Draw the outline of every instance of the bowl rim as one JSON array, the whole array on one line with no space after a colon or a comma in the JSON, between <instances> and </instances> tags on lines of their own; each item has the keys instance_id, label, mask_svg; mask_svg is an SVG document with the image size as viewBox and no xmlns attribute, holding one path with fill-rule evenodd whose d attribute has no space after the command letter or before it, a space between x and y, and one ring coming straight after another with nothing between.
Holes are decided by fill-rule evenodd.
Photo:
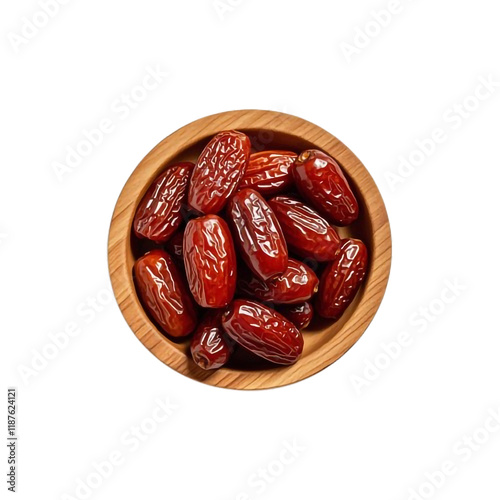
<instances>
[{"instance_id":1,"label":"bowl rim","mask_svg":"<svg viewBox=\"0 0 500 500\"><path fill-rule=\"evenodd\" d=\"M285 386L305 379L321 371L339 359L359 340L374 317L382 301L389 278L392 254L391 232L386 208L375 182L359 159L337 138L317 125L296 116L274 111L254 110L238 110L219 113L201 118L182 127L164 139L148 153L131 174L122 190L115 207L110 226L108 242L108 266L114 295L120 309L130 328L145 347L164 363L180 373L200 382L214 386L232 389L265 389ZM206 140L223 130L265 130L275 134L294 135L332 156L338 161L364 200L366 208L365 217L369 219L371 227L371 268L360 292L361 298L349 318L338 333L319 349L291 366L259 371L251 371L226 368L208 372L196 366L190 357L175 347L173 342L160 333L145 312L136 294L132 274L134 260L130 243L132 223L139 202L151 183L172 160L201 141Z\"/></svg>"}]
</instances>

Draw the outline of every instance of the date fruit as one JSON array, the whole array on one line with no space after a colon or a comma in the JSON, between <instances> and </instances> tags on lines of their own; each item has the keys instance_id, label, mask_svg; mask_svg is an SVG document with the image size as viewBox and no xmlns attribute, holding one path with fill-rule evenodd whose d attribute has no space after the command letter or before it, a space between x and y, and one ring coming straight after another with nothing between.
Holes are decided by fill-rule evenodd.
<instances>
[{"instance_id":1,"label":"date fruit","mask_svg":"<svg viewBox=\"0 0 500 500\"><path fill-rule=\"evenodd\" d=\"M164 250L153 250L137 260L134 266L134 276L137 290L145 308L167 334L173 337L183 337L190 334L195 329L197 322L197 312L195 303L188 291L183 277L170 256Z\"/></svg>"},{"instance_id":2,"label":"date fruit","mask_svg":"<svg viewBox=\"0 0 500 500\"><path fill-rule=\"evenodd\" d=\"M354 239L344 239L342 243L340 252L336 259L330 263L324 271L321 277L319 289L316 299L315 305L316 311L321 317L332 319L336 321L340 318L354 298L366 274L368 263L368 254L367 249L362 241Z\"/></svg>"},{"instance_id":3,"label":"date fruit","mask_svg":"<svg viewBox=\"0 0 500 500\"><path fill-rule=\"evenodd\" d=\"M291 321L297 328L301 330L307 328L312 320L314 313L312 305L308 302L304 302L299 304L293 305L289 305L281 306L278 310L281 314Z\"/></svg>"},{"instance_id":4,"label":"date fruit","mask_svg":"<svg viewBox=\"0 0 500 500\"><path fill-rule=\"evenodd\" d=\"M235 242L241 252L243 259L251 270L264 281L282 274L286 270L288 261L288 253L285 238L276 217L263 197L255 191L247 188L240 191L231 198L227 210L229 222L234 236Z\"/></svg>"},{"instance_id":5,"label":"date fruit","mask_svg":"<svg viewBox=\"0 0 500 500\"><path fill-rule=\"evenodd\" d=\"M302 196L308 201L323 215L339 226L349 225L357 219L359 211L358 203L350 187L348 182L336 160L319 150L306 150L299 155L292 170L295 185Z\"/></svg>"},{"instance_id":6,"label":"date fruit","mask_svg":"<svg viewBox=\"0 0 500 500\"><path fill-rule=\"evenodd\" d=\"M243 133L236 131L226 131L218 134L210 141L201 154L197 162L192 175L189 190L188 200L191 207L202 214L216 214L222 210L230 196L237 188L247 168L251 146L250 139Z\"/></svg>"},{"instance_id":7,"label":"date fruit","mask_svg":"<svg viewBox=\"0 0 500 500\"><path fill-rule=\"evenodd\" d=\"M249 273L241 272L238 281L238 290L242 295L252 297L264 302L272 302L278 304L297 304L309 300L317 292L319 281L314 271L304 264L292 258L289 258L287 267L284 273L280 276L267 281L263 281Z\"/></svg>"},{"instance_id":8,"label":"date fruit","mask_svg":"<svg viewBox=\"0 0 500 500\"><path fill-rule=\"evenodd\" d=\"M165 243L177 229L183 220L182 209L187 200L188 185L194 166L192 162L182 162L171 166L157 178L149 188L139 205L134 218L133 226L135 234L140 238L146 238L157 243Z\"/></svg>"},{"instance_id":9,"label":"date fruit","mask_svg":"<svg viewBox=\"0 0 500 500\"><path fill-rule=\"evenodd\" d=\"M317 212L300 201L290 197L284 196L278 196L269 200L269 205L275 214L279 222L282 229L290 251L304 258L312 258L319 262L330 261L334 259L340 248L340 239L335 229L322 217Z\"/></svg>"},{"instance_id":10,"label":"date fruit","mask_svg":"<svg viewBox=\"0 0 500 500\"><path fill-rule=\"evenodd\" d=\"M227 363L230 358L233 351L234 343L231 339L227 337L223 330L221 321L223 310L215 310L213 311L208 311L197 328L191 342L190 349L194 362L203 369L208 370L218 369Z\"/></svg>"},{"instance_id":11,"label":"date fruit","mask_svg":"<svg viewBox=\"0 0 500 500\"><path fill-rule=\"evenodd\" d=\"M303 350L303 337L299 330L288 320L284 316L262 304L247 300L238 299L233 302L230 309L223 315L222 324L226 334L249 351L271 362L282 365L290 365L296 362Z\"/></svg>"},{"instance_id":12,"label":"date fruit","mask_svg":"<svg viewBox=\"0 0 500 500\"><path fill-rule=\"evenodd\" d=\"M203 307L212 308L220 308L229 304L233 298L236 286L236 256L230 231L225 221L216 215L207 215L188 222L184 233L183 250L185 267L189 285L192 294L197 303Z\"/></svg>"},{"instance_id":13,"label":"date fruit","mask_svg":"<svg viewBox=\"0 0 500 500\"><path fill-rule=\"evenodd\" d=\"M246 172L240 184L239 188L251 188L257 191L266 197L281 193L289 189L293 186L293 178L291 172L291 168L297 157L296 153L285 151L262 151L251 155Z\"/></svg>"}]
</instances>

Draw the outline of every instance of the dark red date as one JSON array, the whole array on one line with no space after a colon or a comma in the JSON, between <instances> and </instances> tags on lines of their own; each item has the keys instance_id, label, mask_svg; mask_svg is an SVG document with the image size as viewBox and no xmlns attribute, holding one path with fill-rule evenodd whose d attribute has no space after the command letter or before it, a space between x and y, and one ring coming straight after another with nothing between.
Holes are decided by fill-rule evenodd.
<instances>
[{"instance_id":1,"label":"dark red date","mask_svg":"<svg viewBox=\"0 0 500 500\"><path fill-rule=\"evenodd\" d=\"M291 321L297 328L301 330L307 328L311 322L314 315L314 311L312 305L308 302L304 302L297 305L280 306L278 310L281 314Z\"/></svg>"},{"instance_id":2,"label":"dark red date","mask_svg":"<svg viewBox=\"0 0 500 500\"><path fill-rule=\"evenodd\" d=\"M359 210L357 201L341 168L333 158L318 150L307 150L300 154L292 169L292 173L296 187L303 197L308 201L322 214L337 225L344 226L349 225L357 219Z\"/></svg>"},{"instance_id":3,"label":"dark red date","mask_svg":"<svg viewBox=\"0 0 500 500\"><path fill-rule=\"evenodd\" d=\"M208 215L190 221L186 227L184 235L183 248L185 268L191 293L199 305L209 308L220 308L229 304L233 298L236 286L236 256L232 238L228 227L225 221L216 215Z\"/></svg>"},{"instance_id":4,"label":"dark red date","mask_svg":"<svg viewBox=\"0 0 500 500\"><path fill-rule=\"evenodd\" d=\"M177 229L183 220L182 209L187 200L188 183L195 164L188 162L183 162L171 166L157 178L149 188L139 205L134 218L133 226L135 234L140 238L146 238L158 243L165 243Z\"/></svg>"},{"instance_id":5,"label":"dark red date","mask_svg":"<svg viewBox=\"0 0 500 500\"><path fill-rule=\"evenodd\" d=\"M341 249L339 254L334 261L330 263L324 271L321 277L319 289L316 299L315 305L316 311L321 317L332 319L336 321L340 318L354 298L363 281L367 271L368 261L368 254L367 249L362 241L354 239L347 239L342 241Z\"/></svg>"},{"instance_id":6,"label":"dark red date","mask_svg":"<svg viewBox=\"0 0 500 500\"><path fill-rule=\"evenodd\" d=\"M230 196L237 188L247 168L251 146L250 140L245 134L235 131L225 131L216 135L205 148L198 159L191 178L188 201L191 207L202 214L216 214L222 210Z\"/></svg>"},{"instance_id":7,"label":"dark red date","mask_svg":"<svg viewBox=\"0 0 500 500\"><path fill-rule=\"evenodd\" d=\"M222 322L225 333L239 344L253 353L271 362L282 365L290 365L296 362L303 350L303 337L299 330L288 320L276 311L256 302L238 299L233 302L229 311L224 314Z\"/></svg>"},{"instance_id":8,"label":"dark red date","mask_svg":"<svg viewBox=\"0 0 500 500\"><path fill-rule=\"evenodd\" d=\"M276 217L263 197L253 189L244 189L234 195L228 205L228 218L234 236L235 242L241 252L242 258L254 273L263 280L268 280L286 271L288 260L288 253L285 238Z\"/></svg>"},{"instance_id":9,"label":"dark red date","mask_svg":"<svg viewBox=\"0 0 500 500\"><path fill-rule=\"evenodd\" d=\"M250 155L249 163L245 174L240 184L240 189L245 188L251 188L259 192L264 196L271 196L285 191L289 189L293 186L293 180L291 172L291 168L297 157L296 153L285 151L263 151Z\"/></svg>"},{"instance_id":10,"label":"dark red date","mask_svg":"<svg viewBox=\"0 0 500 500\"><path fill-rule=\"evenodd\" d=\"M319 281L314 271L304 264L294 259L289 258L287 267L284 273L280 276L267 281L263 281L250 273L241 272L238 281L238 290L242 295L252 297L264 302L272 302L278 304L297 304L309 300L317 292Z\"/></svg>"},{"instance_id":11,"label":"dark red date","mask_svg":"<svg viewBox=\"0 0 500 500\"><path fill-rule=\"evenodd\" d=\"M183 337L190 334L195 329L197 322L197 312L195 303L188 291L182 275L169 255L164 250L153 250L137 260L134 266L134 277L137 291L145 308L167 334L173 337Z\"/></svg>"},{"instance_id":12,"label":"dark red date","mask_svg":"<svg viewBox=\"0 0 500 500\"><path fill-rule=\"evenodd\" d=\"M221 321L223 311L218 310L216 311L208 311L197 328L191 342L190 349L194 362L203 369L208 370L218 369L226 364L229 360L233 351L234 341L227 337L223 330Z\"/></svg>"},{"instance_id":13,"label":"dark red date","mask_svg":"<svg viewBox=\"0 0 500 500\"><path fill-rule=\"evenodd\" d=\"M322 217L317 212L301 202L293 198L285 196L279 196L269 200L269 205L275 214L279 222L285 236L290 251L304 258L312 258L319 262L330 261L334 259L340 248L340 239L335 229Z\"/></svg>"}]
</instances>

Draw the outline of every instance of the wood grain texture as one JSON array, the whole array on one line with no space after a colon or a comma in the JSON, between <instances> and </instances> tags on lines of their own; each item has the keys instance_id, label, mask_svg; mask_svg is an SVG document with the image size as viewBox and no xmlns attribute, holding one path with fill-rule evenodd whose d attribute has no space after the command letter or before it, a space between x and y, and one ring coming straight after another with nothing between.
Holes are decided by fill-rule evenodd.
<instances>
[{"instance_id":1,"label":"wood grain texture","mask_svg":"<svg viewBox=\"0 0 500 500\"><path fill-rule=\"evenodd\" d=\"M357 157L334 136L317 126L297 117L277 112L254 110L243 110L223 113L203 118L183 127L158 144L143 160L129 178L117 202L111 223L108 246L108 264L115 297L128 324L138 338L156 357L180 373L202 382L216 386L235 389L262 389L282 386L302 380L322 370L337 360L351 348L366 330L381 303L389 277L391 258L391 236L387 213L379 191L369 173ZM336 159L348 177L360 204L360 218L351 226L339 229L341 236L359 237L366 243L370 253L370 267L365 282L354 301L339 322L332 325L326 322L305 331L304 353L294 366L262 369L238 369L227 367L209 373L197 367L189 355L189 342L174 343L160 333L143 309L135 291L132 275L134 256L131 240L132 221L139 202L151 183L169 163L182 160L194 160L213 135L228 128L246 132L260 149L285 149L297 152L313 147L324 151Z\"/></svg>"}]
</instances>

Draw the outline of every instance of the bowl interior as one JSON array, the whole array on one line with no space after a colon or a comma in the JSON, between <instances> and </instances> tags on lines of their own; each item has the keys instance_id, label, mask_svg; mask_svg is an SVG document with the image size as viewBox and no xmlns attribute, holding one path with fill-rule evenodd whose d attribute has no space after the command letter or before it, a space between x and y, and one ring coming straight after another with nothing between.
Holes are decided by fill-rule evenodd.
<instances>
[{"instance_id":1,"label":"bowl interior","mask_svg":"<svg viewBox=\"0 0 500 500\"><path fill-rule=\"evenodd\" d=\"M113 222L110 237L110 267L114 290L121 308L130 326L145 345L158 357L178 371L197 380L219 386L235 388L264 388L284 385L304 378L320 370L337 359L355 343L372 318L381 300L388 279L390 255L390 235L386 212L375 184L361 163L340 141L321 129L295 117L272 112L275 122L255 126L255 119L230 126L208 127L191 135L191 139L176 147L170 142L170 153L162 157L161 148L167 146L166 142L175 140L175 135L189 130L190 126L185 127L159 145L143 161L136 170L141 172L140 180L132 176L121 196L127 198L126 209L122 208L120 214L125 220L116 231L115 251L119 244L120 250L115 253L121 258L116 267L120 269L119 274L127 273L126 280L118 287L128 294L127 302L132 308L121 303L112 266L112 246ZM137 205L153 180L170 164L180 161L195 161L214 133L229 128L234 128L244 132L250 137L254 151L277 149L299 152L311 148L321 149L336 158L348 179L360 205L360 214L358 220L350 226L337 229L341 237L352 237L362 239L369 249L369 269L364 283L353 302L340 320L334 323L316 318L304 332L304 350L302 356L296 364L290 367L278 367L256 357L242 349L238 350L228 366L213 372L206 372L197 367L191 359L189 351L189 340L178 341L165 337L141 306L132 279L132 270L135 260L156 245L137 239L130 229ZM306 133L289 121L306 124L321 132L321 137L311 132ZM301 259L320 275L324 265L319 265L314 261ZM377 242L378 231L384 231L384 252L381 242ZM376 263L385 256L386 264L382 270ZM139 326L140 322L147 323L143 328ZM382 282L375 274L382 274ZM226 117L227 113L215 116ZM119 211L119 203L115 212Z\"/></svg>"}]
</instances>

